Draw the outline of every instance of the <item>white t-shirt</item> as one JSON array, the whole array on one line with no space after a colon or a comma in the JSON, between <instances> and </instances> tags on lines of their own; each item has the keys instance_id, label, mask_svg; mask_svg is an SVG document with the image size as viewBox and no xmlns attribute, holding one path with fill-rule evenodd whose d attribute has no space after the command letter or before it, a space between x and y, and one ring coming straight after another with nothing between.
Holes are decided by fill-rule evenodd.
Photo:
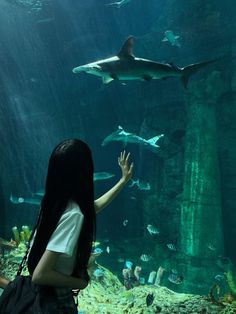
<instances>
[{"instance_id":1,"label":"white t-shirt","mask_svg":"<svg viewBox=\"0 0 236 314\"><path fill-rule=\"evenodd\" d=\"M55 270L63 274L70 275L72 274L75 262L76 254L77 242L82 228L84 217L77 203L70 201L67 206L58 223L56 228L51 237L45 250L62 253L58 258L56 265Z\"/></svg>"}]
</instances>

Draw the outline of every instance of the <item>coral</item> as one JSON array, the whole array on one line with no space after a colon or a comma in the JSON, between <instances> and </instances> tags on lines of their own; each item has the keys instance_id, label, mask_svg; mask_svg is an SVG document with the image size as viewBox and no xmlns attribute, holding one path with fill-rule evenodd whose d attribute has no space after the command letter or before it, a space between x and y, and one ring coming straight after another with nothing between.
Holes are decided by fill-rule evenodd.
<instances>
[{"instance_id":1,"label":"coral","mask_svg":"<svg viewBox=\"0 0 236 314\"><path fill-rule=\"evenodd\" d=\"M154 284L154 283L156 276L156 271L151 271L148 278L148 284Z\"/></svg>"},{"instance_id":2,"label":"coral","mask_svg":"<svg viewBox=\"0 0 236 314\"><path fill-rule=\"evenodd\" d=\"M231 293L234 297L236 300L236 286L234 280L232 270L231 272L230 270L226 272L226 281L228 285L229 289Z\"/></svg>"},{"instance_id":3,"label":"coral","mask_svg":"<svg viewBox=\"0 0 236 314\"><path fill-rule=\"evenodd\" d=\"M14 240L17 244L17 246L20 242L20 234L18 229L16 226L12 228L12 229Z\"/></svg>"},{"instance_id":4,"label":"coral","mask_svg":"<svg viewBox=\"0 0 236 314\"><path fill-rule=\"evenodd\" d=\"M188 314L192 313L227 314L231 314L235 313L236 307L234 303L226 306L222 312L222 307L211 303L201 296L182 293L177 293L165 287L151 285L147 285L135 287L131 290L125 290L122 284L115 275L114 275L107 269L100 265L97 266L104 272L103 282L100 282L92 279L90 283L86 289L80 291L78 296L79 312L93 314L144 314L153 313L172 314L177 313ZM0 275L10 279L14 278L18 268L18 266L8 260L0 259ZM154 294L154 299L153 304L147 308L146 301L147 294ZM22 274L27 275L26 269Z\"/></svg>"},{"instance_id":5,"label":"coral","mask_svg":"<svg viewBox=\"0 0 236 314\"><path fill-rule=\"evenodd\" d=\"M142 268L140 266L136 266L134 271L134 275L137 280L139 281L140 279L140 275Z\"/></svg>"},{"instance_id":6,"label":"coral","mask_svg":"<svg viewBox=\"0 0 236 314\"><path fill-rule=\"evenodd\" d=\"M234 300L234 299L233 295L229 293L226 294L221 298L221 302L226 305L230 303L236 302Z\"/></svg>"},{"instance_id":7,"label":"coral","mask_svg":"<svg viewBox=\"0 0 236 314\"><path fill-rule=\"evenodd\" d=\"M210 290L208 294L208 299L211 303L221 305L223 304L219 301L220 290L220 286L218 284L214 284L210 289Z\"/></svg>"},{"instance_id":8,"label":"coral","mask_svg":"<svg viewBox=\"0 0 236 314\"><path fill-rule=\"evenodd\" d=\"M140 276L139 278L139 276L141 269L139 270L138 277L137 276L137 268L136 270L136 274L133 273L135 272L131 269L128 269L126 268L122 270L122 274L124 279L124 288L128 290L133 288L134 287L139 285Z\"/></svg>"},{"instance_id":9,"label":"coral","mask_svg":"<svg viewBox=\"0 0 236 314\"><path fill-rule=\"evenodd\" d=\"M236 312L236 304L234 303L230 304L228 304L223 310L218 313L220 314L235 314Z\"/></svg>"},{"instance_id":10,"label":"coral","mask_svg":"<svg viewBox=\"0 0 236 314\"><path fill-rule=\"evenodd\" d=\"M0 276L3 277L7 278L11 280L13 280L14 279L19 267L19 265L14 262L13 262L8 259L4 258L0 258ZM24 275L28 275L28 271L26 267L23 270L22 274Z\"/></svg>"},{"instance_id":11,"label":"coral","mask_svg":"<svg viewBox=\"0 0 236 314\"><path fill-rule=\"evenodd\" d=\"M29 241L31 233L29 227L30 226L25 225L21 227L23 228L22 229L21 234L23 231L25 241Z\"/></svg>"},{"instance_id":12,"label":"coral","mask_svg":"<svg viewBox=\"0 0 236 314\"><path fill-rule=\"evenodd\" d=\"M17 244L14 240L8 241L2 238L0 238L0 247L5 248L3 249L11 250L16 248L17 246Z\"/></svg>"},{"instance_id":13,"label":"coral","mask_svg":"<svg viewBox=\"0 0 236 314\"><path fill-rule=\"evenodd\" d=\"M160 313L164 314L171 313L171 314L178 313L188 314L193 313L202 313L217 314L222 310L222 306L215 304L213 304L201 296L174 292L166 287L150 285L146 285L134 287L130 290L124 290L124 288L117 278L110 271L99 265L99 268L103 269L104 273L104 278L102 282L92 280L88 287L80 292L78 296L79 310L84 313L95 314L137 314ZM146 298L148 294L153 294L154 298L153 304L147 308L146 302Z\"/></svg>"},{"instance_id":14,"label":"coral","mask_svg":"<svg viewBox=\"0 0 236 314\"><path fill-rule=\"evenodd\" d=\"M160 285L163 275L163 274L165 270L162 266L160 266L157 271L156 277L154 285L158 286L159 285Z\"/></svg>"},{"instance_id":15,"label":"coral","mask_svg":"<svg viewBox=\"0 0 236 314\"><path fill-rule=\"evenodd\" d=\"M27 248L25 243L24 242L20 242L18 246L14 250L13 249L10 253L6 254L5 255L6 258L15 263L20 263L22 259L25 254Z\"/></svg>"},{"instance_id":16,"label":"coral","mask_svg":"<svg viewBox=\"0 0 236 314\"><path fill-rule=\"evenodd\" d=\"M30 238L31 232L28 225L23 225L21 231L18 230L17 226L12 227L12 231L14 240L16 243L18 245L23 242L23 243L28 242Z\"/></svg>"}]
</instances>

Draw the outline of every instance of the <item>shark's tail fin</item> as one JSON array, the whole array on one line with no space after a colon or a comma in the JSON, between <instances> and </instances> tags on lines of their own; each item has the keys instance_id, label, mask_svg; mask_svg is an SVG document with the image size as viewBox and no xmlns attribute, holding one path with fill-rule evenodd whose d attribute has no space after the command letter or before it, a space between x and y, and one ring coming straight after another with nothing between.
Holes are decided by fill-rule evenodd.
<instances>
[{"instance_id":1,"label":"shark's tail fin","mask_svg":"<svg viewBox=\"0 0 236 314\"><path fill-rule=\"evenodd\" d=\"M135 185L137 185L137 187L139 183L139 179L136 180L132 179L131 180L130 186L129 184L128 187L130 187L130 188L134 186Z\"/></svg>"},{"instance_id":2,"label":"shark's tail fin","mask_svg":"<svg viewBox=\"0 0 236 314\"><path fill-rule=\"evenodd\" d=\"M158 140L165 135L163 134L156 136L147 140L148 143L152 145L155 145ZM159 147L158 144L157 146Z\"/></svg>"},{"instance_id":3,"label":"shark's tail fin","mask_svg":"<svg viewBox=\"0 0 236 314\"><path fill-rule=\"evenodd\" d=\"M181 69L183 73L182 77L181 78L182 84L183 82L184 88L188 89L187 88L188 82L191 75L195 74L197 72L202 68L208 65L217 61L218 61L218 59L214 59L214 60L207 61L194 64L189 65Z\"/></svg>"}]
</instances>

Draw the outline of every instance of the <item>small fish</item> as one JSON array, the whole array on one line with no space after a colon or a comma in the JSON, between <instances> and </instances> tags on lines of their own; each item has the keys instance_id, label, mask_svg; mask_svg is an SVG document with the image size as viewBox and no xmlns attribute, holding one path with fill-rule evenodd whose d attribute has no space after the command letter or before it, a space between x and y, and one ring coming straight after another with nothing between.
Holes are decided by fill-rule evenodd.
<instances>
[{"instance_id":1,"label":"small fish","mask_svg":"<svg viewBox=\"0 0 236 314\"><path fill-rule=\"evenodd\" d=\"M151 190L151 186L149 182L141 181L140 180L140 179L135 180L131 179L131 182L129 186L127 187L131 187L130 188L136 185L139 190Z\"/></svg>"},{"instance_id":2,"label":"small fish","mask_svg":"<svg viewBox=\"0 0 236 314\"><path fill-rule=\"evenodd\" d=\"M152 258L152 256L147 254L142 254L140 257L141 260L145 262L147 262L151 260Z\"/></svg>"},{"instance_id":3,"label":"small fish","mask_svg":"<svg viewBox=\"0 0 236 314\"><path fill-rule=\"evenodd\" d=\"M158 229L154 226L150 224L146 226L148 227L147 228L148 232L152 235L155 234L159 234L159 233Z\"/></svg>"},{"instance_id":4,"label":"small fish","mask_svg":"<svg viewBox=\"0 0 236 314\"><path fill-rule=\"evenodd\" d=\"M95 172L93 175L93 180L95 181L102 180L106 180L111 178L115 176L114 174L106 172Z\"/></svg>"},{"instance_id":5,"label":"small fish","mask_svg":"<svg viewBox=\"0 0 236 314\"><path fill-rule=\"evenodd\" d=\"M34 83L38 83L38 80L36 78L32 77L30 78L30 82Z\"/></svg>"},{"instance_id":6,"label":"small fish","mask_svg":"<svg viewBox=\"0 0 236 314\"><path fill-rule=\"evenodd\" d=\"M174 46L181 47L181 46L178 40L181 37L179 36L174 35L173 31L169 30L168 30L166 31L165 31L164 35L165 35L163 39L161 40L164 42L168 41L169 42L170 42L172 46Z\"/></svg>"},{"instance_id":7,"label":"small fish","mask_svg":"<svg viewBox=\"0 0 236 314\"><path fill-rule=\"evenodd\" d=\"M171 269L171 272L174 274L178 274L178 271L175 269Z\"/></svg>"},{"instance_id":8,"label":"small fish","mask_svg":"<svg viewBox=\"0 0 236 314\"><path fill-rule=\"evenodd\" d=\"M46 19L41 19L36 21L36 24L47 24L52 22L53 20L54 22L54 18L44 18Z\"/></svg>"},{"instance_id":9,"label":"small fish","mask_svg":"<svg viewBox=\"0 0 236 314\"><path fill-rule=\"evenodd\" d=\"M126 261L122 258L119 258L117 259L118 263L122 263Z\"/></svg>"},{"instance_id":10,"label":"small fish","mask_svg":"<svg viewBox=\"0 0 236 314\"><path fill-rule=\"evenodd\" d=\"M176 251L177 250L175 245L171 243L170 243L166 245L168 246L167 247L172 251Z\"/></svg>"},{"instance_id":11,"label":"small fish","mask_svg":"<svg viewBox=\"0 0 236 314\"><path fill-rule=\"evenodd\" d=\"M96 277L102 277L104 275L104 271L98 268L93 272L93 275Z\"/></svg>"},{"instance_id":12,"label":"small fish","mask_svg":"<svg viewBox=\"0 0 236 314\"><path fill-rule=\"evenodd\" d=\"M154 295L152 292L151 294L149 293L146 298L146 303L147 307L152 305L152 304L154 300Z\"/></svg>"},{"instance_id":13,"label":"small fish","mask_svg":"<svg viewBox=\"0 0 236 314\"><path fill-rule=\"evenodd\" d=\"M127 218L126 220L123 221L123 226L127 226L128 222Z\"/></svg>"},{"instance_id":14,"label":"small fish","mask_svg":"<svg viewBox=\"0 0 236 314\"><path fill-rule=\"evenodd\" d=\"M108 245L106 248L106 251L109 255L110 251L110 247Z\"/></svg>"},{"instance_id":15,"label":"small fish","mask_svg":"<svg viewBox=\"0 0 236 314\"><path fill-rule=\"evenodd\" d=\"M214 277L215 280L220 282L224 280L225 278L225 276L223 275L219 275L219 274Z\"/></svg>"},{"instance_id":16,"label":"small fish","mask_svg":"<svg viewBox=\"0 0 236 314\"><path fill-rule=\"evenodd\" d=\"M98 254L100 254L104 251L101 249L102 248L96 247L93 252L93 253Z\"/></svg>"},{"instance_id":17,"label":"small fish","mask_svg":"<svg viewBox=\"0 0 236 314\"><path fill-rule=\"evenodd\" d=\"M133 265L134 264L130 261L126 260L125 263L125 267L128 269L132 269Z\"/></svg>"},{"instance_id":18,"label":"small fish","mask_svg":"<svg viewBox=\"0 0 236 314\"><path fill-rule=\"evenodd\" d=\"M212 243L208 243L207 246L208 249L212 251L216 251L216 246Z\"/></svg>"},{"instance_id":19,"label":"small fish","mask_svg":"<svg viewBox=\"0 0 236 314\"><path fill-rule=\"evenodd\" d=\"M172 273L168 276L168 280L172 283L177 284L181 284L183 281L183 276L176 274Z\"/></svg>"}]
</instances>

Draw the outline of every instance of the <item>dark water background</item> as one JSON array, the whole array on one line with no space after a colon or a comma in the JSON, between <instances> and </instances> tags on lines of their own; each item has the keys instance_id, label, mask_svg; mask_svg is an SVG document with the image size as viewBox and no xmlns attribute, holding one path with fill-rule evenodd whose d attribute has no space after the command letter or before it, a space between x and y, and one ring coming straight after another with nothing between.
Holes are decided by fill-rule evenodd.
<instances>
[{"instance_id":1,"label":"dark water background","mask_svg":"<svg viewBox=\"0 0 236 314\"><path fill-rule=\"evenodd\" d=\"M49 2L38 11L32 10L32 6L4 0L0 4L0 177L0 208L1 212L0 235L7 238L11 237L11 226L32 225L37 214L37 206L25 204L17 205L12 204L9 199L11 194L24 197L31 197L35 191L43 188L48 158L53 147L64 138L78 137L88 142L92 149L95 163L95 171L106 171L116 174L116 178L95 183L96 196L104 192L116 182L120 174L117 164L117 156L123 148L122 143L112 143L105 147L101 147L101 141L121 124L127 131L143 135L146 139L162 133L170 137L172 130L167 121L177 115L180 122L182 118L184 91L178 79L146 82L130 81L125 86L116 81L105 87L97 77L84 74L76 75L72 73L72 68L76 66L115 55L128 35L135 35L134 55L158 61L173 62L181 66L196 62L234 53L236 5L233 0L229 1L160 0L134 0L119 9L103 6L110 1L100 0L65 1L61 0ZM98 238L109 238L110 242L139 237L141 248L144 231L142 206L147 192L140 192L134 189L125 188L119 197L98 218ZM126 148L131 151L135 164L134 178L141 178L158 188L157 194L161 194L160 178L163 161L156 155L151 152L142 150L133 144ZM227 58L215 67L221 72L225 81L229 82L232 76L233 59ZM180 35L181 48L175 47L161 41L166 29L171 29L176 34ZM155 121L156 107L163 115L163 120L153 124L151 131L145 127L145 122L151 115ZM171 217L162 214L160 224L171 223ZM125 229L122 224L125 218L131 221ZM173 220L172 230L174 235L178 227ZM157 163L156 173L152 173L152 163ZM228 252L234 257L233 249L228 246ZM200 74L195 77L199 79L205 74ZM176 237L168 234L170 239Z\"/></svg>"}]
</instances>

